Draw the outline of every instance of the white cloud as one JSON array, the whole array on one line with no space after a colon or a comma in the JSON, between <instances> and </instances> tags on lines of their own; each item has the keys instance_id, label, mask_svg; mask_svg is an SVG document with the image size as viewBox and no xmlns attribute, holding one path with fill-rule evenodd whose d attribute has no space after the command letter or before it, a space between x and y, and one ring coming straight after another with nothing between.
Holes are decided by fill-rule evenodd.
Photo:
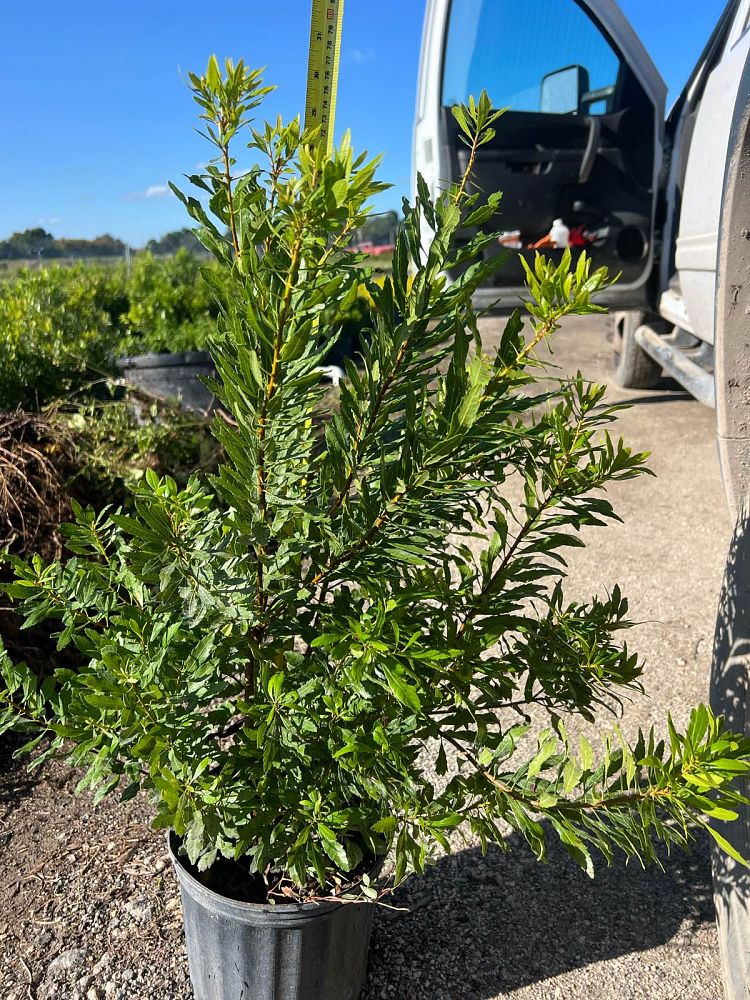
<instances>
[{"instance_id":1,"label":"white cloud","mask_svg":"<svg viewBox=\"0 0 750 1000\"><path fill-rule=\"evenodd\" d=\"M144 192L142 196L146 199L172 197L173 195L171 189L165 184L150 185Z\"/></svg>"},{"instance_id":2,"label":"white cloud","mask_svg":"<svg viewBox=\"0 0 750 1000\"><path fill-rule=\"evenodd\" d=\"M41 226L50 226L58 224L62 222L62 218L57 216L53 216L49 217L44 217L40 218L38 224Z\"/></svg>"},{"instance_id":3,"label":"white cloud","mask_svg":"<svg viewBox=\"0 0 750 1000\"><path fill-rule=\"evenodd\" d=\"M367 49L365 50L357 48L348 48L346 51L347 58L358 65L372 61L374 59L375 55L374 51Z\"/></svg>"}]
</instances>

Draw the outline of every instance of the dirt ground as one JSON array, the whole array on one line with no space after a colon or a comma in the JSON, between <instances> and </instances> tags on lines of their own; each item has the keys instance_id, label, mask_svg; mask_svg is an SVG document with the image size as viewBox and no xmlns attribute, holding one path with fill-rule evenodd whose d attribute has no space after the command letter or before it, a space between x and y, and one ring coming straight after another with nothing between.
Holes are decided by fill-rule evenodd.
<instances>
[{"instance_id":1,"label":"dirt ground","mask_svg":"<svg viewBox=\"0 0 750 1000\"><path fill-rule=\"evenodd\" d=\"M494 849L484 860L472 844L438 863L423 880L411 882L398 895L410 913L377 912L365 1000L548 1000L718 1000L721 996L706 844L701 843L693 856L666 859L664 871L617 867L601 871L593 883L556 851L549 865L538 866L523 848L507 856ZM11 760L8 740L0 748L0 1000L186 1000L190 997L177 888L166 859L163 834L149 831L147 804L138 798L123 806L113 801L92 808L89 797L73 797L74 781L56 764L31 775ZM630 634L629 643L646 659L646 696L628 707L624 729L661 722L669 709L681 720L691 705L706 698L714 615L730 527L725 510L713 435L714 415L667 382L651 393L611 393L635 404L621 417L620 430L636 448L650 450L656 478L618 485L613 494L625 524L588 533L589 548L575 551L571 568L571 596L601 592L617 581L630 597L633 617L644 623ZM571 322L558 336L554 360L564 370L607 380L609 352L602 319ZM496 337L499 323L490 320L486 333Z\"/></svg>"}]
</instances>

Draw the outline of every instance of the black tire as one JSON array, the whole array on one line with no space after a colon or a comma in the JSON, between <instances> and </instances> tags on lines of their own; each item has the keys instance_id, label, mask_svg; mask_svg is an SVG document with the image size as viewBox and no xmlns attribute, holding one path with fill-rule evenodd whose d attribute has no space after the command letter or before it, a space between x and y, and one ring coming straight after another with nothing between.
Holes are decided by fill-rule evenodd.
<instances>
[{"instance_id":1,"label":"black tire","mask_svg":"<svg viewBox=\"0 0 750 1000\"><path fill-rule=\"evenodd\" d=\"M645 322L646 314L640 311L628 311L614 313L613 350L613 363L616 383L622 387L644 389L657 387L662 378L662 369L637 343L634 336L637 328Z\"/></svg>"},{"instance_id":2,"label":"black tire","mask_svg":"<svg viewBox=\"0 0 750 1000\"><path fill-rule=\"evenodd\" d=\"M750 735L750 505L747 501L739 513L729 550L718 610L712 661L710 703L715 714L723 716L727 727L736 733ZM712 845L714 895L726 1000L746 1000L750 995L750 872L729 857L716 845ZM744 858L750 858L750 806L739 806L739 818L734 822L715 825ZM745 781L741 790L748 797L750 782Z\"/></svg>"}]
</instances>

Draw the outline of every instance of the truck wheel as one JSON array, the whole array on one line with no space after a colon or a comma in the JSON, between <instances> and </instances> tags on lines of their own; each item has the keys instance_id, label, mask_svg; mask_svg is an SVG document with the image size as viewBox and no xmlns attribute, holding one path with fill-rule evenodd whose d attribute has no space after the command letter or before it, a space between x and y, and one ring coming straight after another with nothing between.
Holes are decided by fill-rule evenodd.
<instances>
[{"instance_id":1,"label":"truck wheel","mask_svg":"<svg viewBox=\"0 0 750 1000\"><path fill-rule=\"evenodd\" d=\"M718 610L712 662L710 700L713 712L724 717L727 727L735 733L750 735L750 504L746 501L738 516L728 555ZM750 872L727 855L716 845L712 845L714 895L726 1000L746 1000L750 995ZM744 858L750 858L750 806L740 806L738 820L716 826ZM742 790L746 797L750 792L750 782L745 781Z\"/></svg>"},{"instance_id":2,"label":"truck wheel","mask_svg":"<svg viewBox=\"0 0 750 1000\"><path fill-rule=\"evenodd\" d=\"M658 385L662 377L662 369L637 343L634 336L637 328L645 322L646 314L641 311L627 311L614 313L613 352L613 365L617 384L626 388L653 388Z\"/></svg>"}]
</instances>

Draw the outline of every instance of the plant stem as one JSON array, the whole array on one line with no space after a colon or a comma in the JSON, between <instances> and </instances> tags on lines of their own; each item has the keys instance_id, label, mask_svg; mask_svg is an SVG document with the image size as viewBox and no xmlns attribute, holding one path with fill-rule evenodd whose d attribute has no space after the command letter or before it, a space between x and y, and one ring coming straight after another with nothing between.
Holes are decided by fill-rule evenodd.
<instances>
[{"instance_id":1,"label":"plant stem","mask_svg":"<svg viewBox=\"0 0 750 1000\"><path fill-rule=\"evenodd\" d=\"M392 369L388 376L383 380L363 431L365 421L363 415L358 422L355 431L353 446L353 457L351 467L341 491L331 503L327 511L327 517L333 516L342 505L347 497L360 466L360 449L372 431L387 393L396 377L407 352L411 337L407 337L400 346Z\"/></svg>"},{"instance_id":2,"label":"plant stem","mask_svg":"<svg viewBox=\"0 0 750 1000\"><path fill-rule=\"evenodd\" d=\"M458 205L465 194L466 187L473 173L480 137L480 133L478 130L473 136L469 159L458 189L456 191L453 198L454 204Z\"/></svg>"},{"instance_id":3,"label":"plant stem","mask_svg":"<svg viewBox=\"0 0 750 1000\"><path fill-rule=\"evenodd\" d=\"M227 196L227 203L229 218L229 225L233 248L237 259L241 260L241 251L239 243L236 222L236 217L230 164L229 147L229 141L223 141L221 144L221 149L224 167L224 177ZM223 117L218 120L222 137L226 126L226 119Z\"/></svg>"}]
</instances>

